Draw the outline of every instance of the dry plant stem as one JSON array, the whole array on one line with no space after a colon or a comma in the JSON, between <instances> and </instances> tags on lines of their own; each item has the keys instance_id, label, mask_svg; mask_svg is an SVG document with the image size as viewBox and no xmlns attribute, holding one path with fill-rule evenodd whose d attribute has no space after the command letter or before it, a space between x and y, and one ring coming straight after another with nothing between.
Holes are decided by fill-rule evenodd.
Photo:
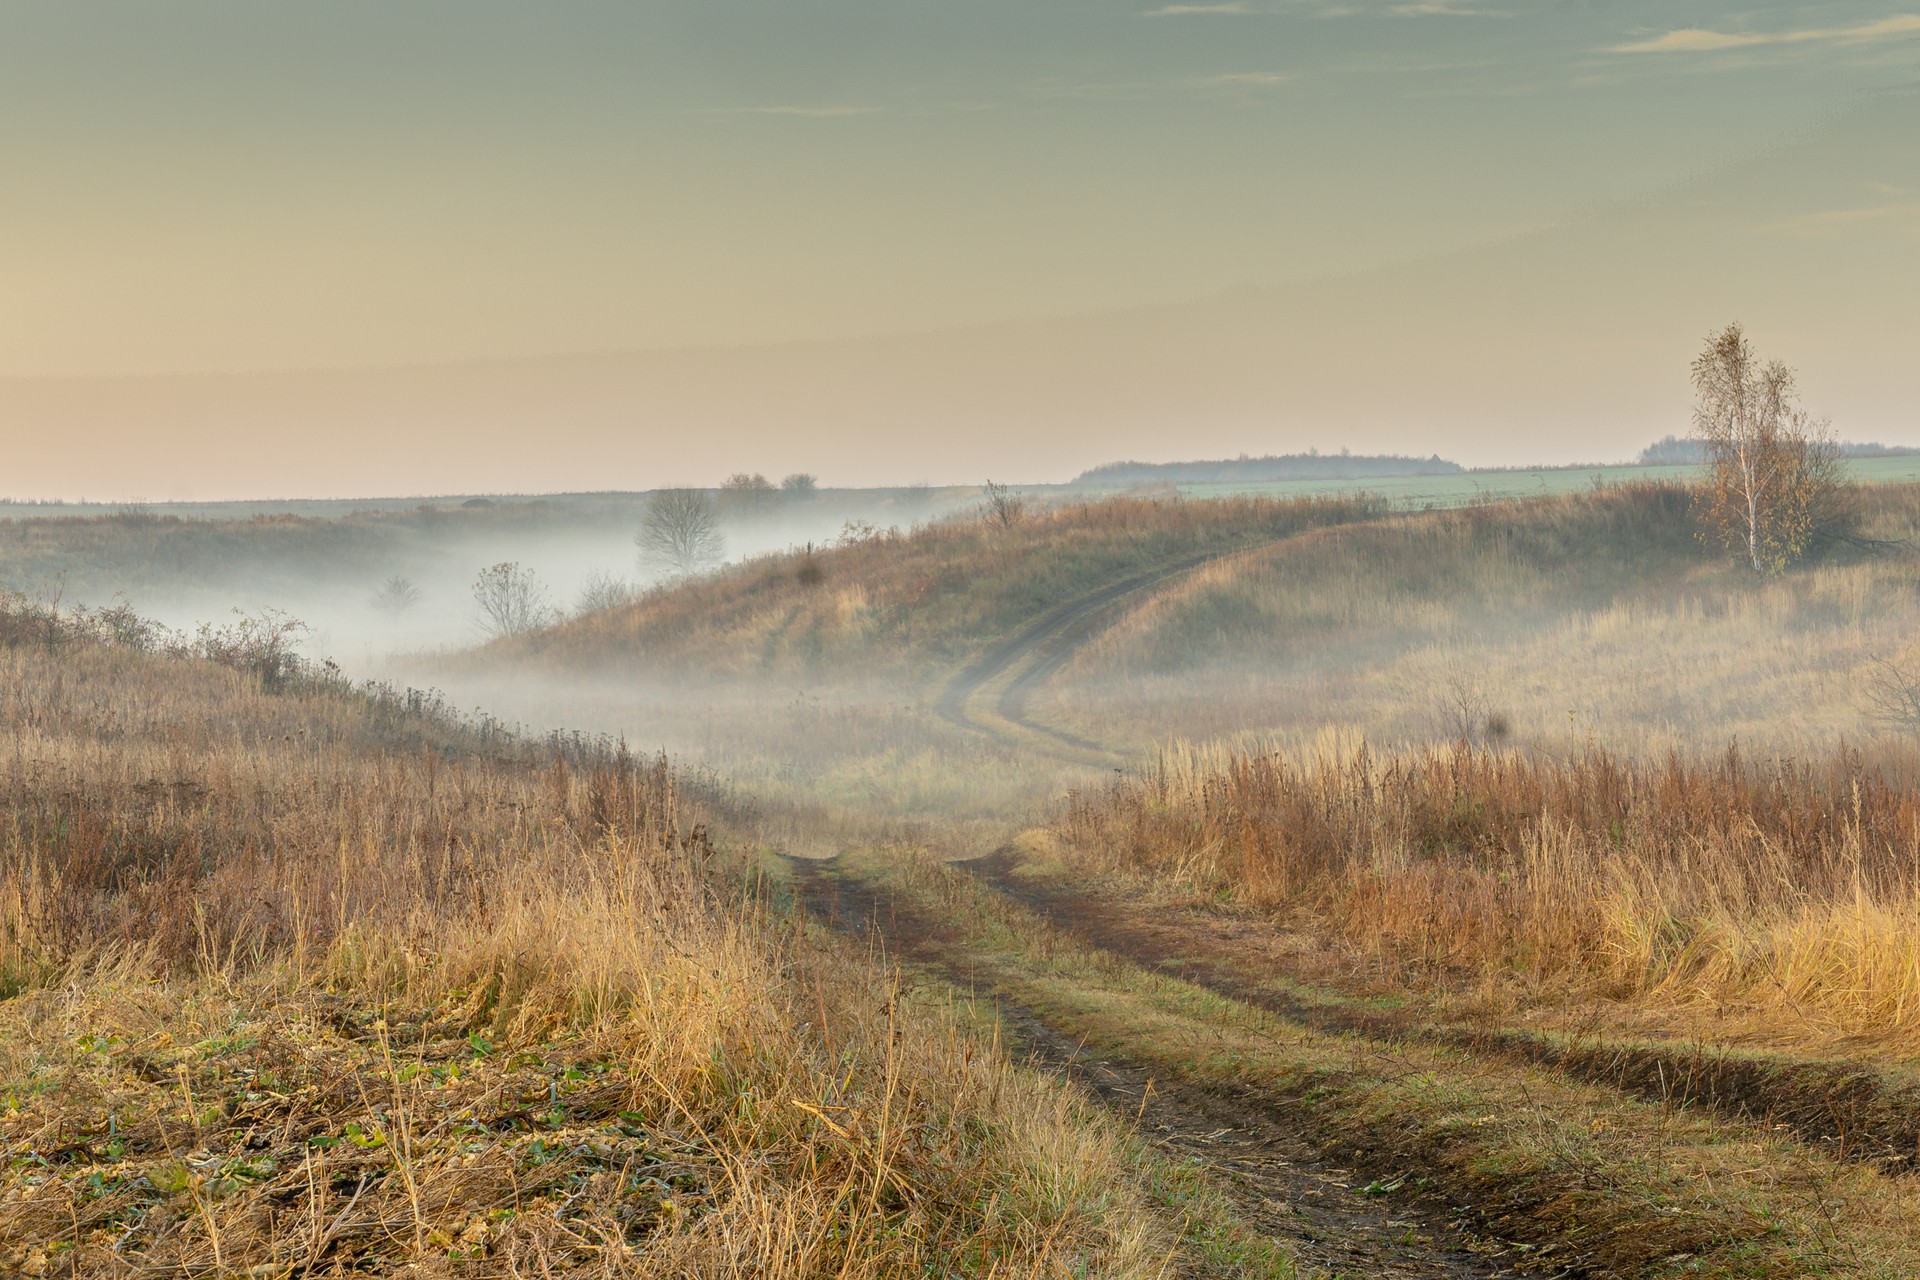
<instances>
[{"instance_id":1,"label":"dry plant stem","mask_svg":"<svg viewBox=\"0 0 1920 1280\"><path fill-rule=\"evenodd\" d=\"M1333 935L1399 980L1518 983L1617 1000L1771 1007L1801 1022L1912 1049L1920 1032L1920 886L1913 851L1920 843L1920 761L1911 751L1870 762L1851 750L1812 760L1750 760L1731 750L1715 762L1630 763L1593 748L1566 758L1464 745L1375 754L1363 745L1303 755L1172 749L1152 769L1074 795L1053 829L1070 857L1236 896L1301 928Z\"/></svg>"},{"instance_id":2,"label":"dry plant stem","mask_svg":"<svg viewBox=\"0 0 1920 1280\"><path fill-rule=\"evenodd\" d=\"M45 1241L75 1239L62 1264L84 1274L106 1270L385 1274L456 1263L464 1274L768 1274L810 1280L1037 1272L1064 1256L1097 1273L1146 1280L1180 1241L1179 1223L1156 1205L1124 1129L975 1041L946 1011L900 995L884 962L792 928L705 832L703 813L670 768L592 741L528 745L325 683L267 685L260 673L78 637L49 654L35 629L28 647L0 646L0 803L0 1274L39 1268Z\"/></svg>"}]
</instances>

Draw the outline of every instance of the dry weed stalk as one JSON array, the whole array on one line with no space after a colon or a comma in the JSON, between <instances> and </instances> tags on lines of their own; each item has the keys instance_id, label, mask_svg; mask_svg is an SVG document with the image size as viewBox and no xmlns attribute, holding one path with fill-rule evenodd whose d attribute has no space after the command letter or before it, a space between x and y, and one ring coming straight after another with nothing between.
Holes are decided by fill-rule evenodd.
<instances>
[{"instance_id":1,"label":"dry weed stalk","mask_svg":"<svg viewBox=\"0 0 1920 1280\"><path fill-rule=\"evenodd\" d=\"M1056 827L1069 848L1108 865L1223 889L1340 937L1371 959L1404 973L1516 978L1615 998L1748 1003L1851 1033L1911 1043L1920 1026L1920 758L1901 748L1876 761L1844 748L1821 760L1749 760L1732 749L1718 760L1635 763L1589 748L1568 758L1459 745L1379 755L1362 746L1301 756L1173 749L1151 771L1072 797Z\"/></svg>"},{"instance_id":2,"label":"dry weed stalk","mask_svg":"<svg viewBox=\"0 0 1920 1280\"><path fill-rule=\"evenodd\" d=\"M777 915L706 838L702 803L668 767L595 742L522 743L321 678L268 684L262 673L82 635L50 650L34 629L0 650L0 1080L0 1271L12 1275L389 1273L419 1266L447 1274L918 1276L933 1270L1032 1274L1071 1265L1118 1276L1157 1276L1170 1239L1131 1172L1126 1134L903 994L886 969Z\"/></svg>"}]
</instances>

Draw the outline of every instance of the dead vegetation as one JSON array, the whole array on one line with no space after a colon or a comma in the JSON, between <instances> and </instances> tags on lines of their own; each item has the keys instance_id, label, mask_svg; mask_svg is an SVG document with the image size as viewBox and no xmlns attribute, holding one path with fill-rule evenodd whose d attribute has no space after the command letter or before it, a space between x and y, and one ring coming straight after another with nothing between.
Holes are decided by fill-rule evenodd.
<instances>
[{"instance_id":1,"label":"dead vegetation","mask_svg":"<svg viewBox=\"0 0 1920 1280\"><path fill-rule=\"evenodd\" d=\"M1126 498L1040 510L1023 508L1018 519L977 519L898 530L870 530L834 546L754 559L704 581L649 592L630 606L574 620L546 633L486 652L490 660L549 672L575 674L675 670L734 677L803 675L815 679L845 679L849 673L920 676L928 664L960 660L987 638L1005 634L1049 607L1122 577L1207 552L1226 552L1307 529L1378 518L1386 504L1363 496L1286 500L1247 498L1200 502Z\"/></svg>"},{"instance_id":2,"label":"dead vegetation","mask_svg":"<svg viewBox=\"0 0 1920 1280\"><path fill-rule=\"evenodd\" d=\"M690 795L671 769L590 740L524 741L438 713L430 699L373 696L311 672L269 686L258 671L71 630L50 647L33 617L1 647L0 866L0 1271L19 1275L578 1274L917 1276L929 1273L1159 1275L1180 1238L1150 1204L1124 1131L903 994L884 965L796 931L706 837L716 803Z\"/></svg>"},{"instance_id":3,"label":"dead vegetation","mask_svg":"<svg viewBox=\"0 0 1920 1280\"><path fill-rule=\"evenodd\" d=\"M1232 1134L1268 1158L1284 1152L1308 1174L1336 1162L1348 1169L1349 1204L1375 1197L1402 1244L1463 1234L1499 1274L1608 1278L1686 1275L1748 1280L1823 1275L1899 1280L1915 1274L1920 1208L1904 1163L1870 1164L1823 1142L1809 1143L1765 1114L1748 1120L1567 1070L1565 1063L1487 1053L1484 1046L1328 1024L1259 999L1260 965L1241 968L1233 986L1194 980L1192 941L1138 955L1106 945L1082 889L1084 870L1058 882L1075 909L1039 912L960 867L895 858L883 864L858 858L837 872L879 903L875 926L951 984L1007 1002L1014 1023L1130 1078L1136 1095L1115 1100L1131 1112L1152 1095L1190 1126L1211 1114L1214 1142ZM1383 1241L1356 1219L1344 1228L1360 1239L1315 1242L1362 1251ZM1136 887L1122 897L1145 920L1157 913ZM1459 1262L1413 1274L1462 1276L1482 1273ZM1399 1274L1377 1256L1353 1274ZM1244 1149L1214 1156L1229 1168L1247 1157Z\"/></svg>"},{"instance_id":4,"label":"dead vegetation","mask_svg":"<svg viewBox=\"0 0 1920 1280\"><path fill-rule=\"evenodd\" d=\"M1920 836L1920 757L1892 745L1874 758L1846 749L1816 760L1750 759L1731 749L1719 759L1630 762L1593 747L1564 758L1463 744L1381 754L1360 746L1310 754L1168 751L1154 768L1072 797L1054 831L1075 856L1230 894L1332 938L1405 980L1487 981L1619 1000L1746 1007L1911 1049L1920 1030L1919 892L1912 855Z\"/></svg>"},{"instance_id":5,"label":"dead vegetation","mask_svg":"<svg viewBox=\"0 0 1920 1280\"><path fill-rule=\"evenodd\" d=\"M1868 486L1856 494L1864 541L1820 544L1793 570L1764 578L1708 553L1697 538L1693 499L1683 487L1648 485L1399 516L1303 533L1210 565L1161 590L1079 651L1051 685L1041 709L1057 724L1101 741L1146 746L1172 738L1280 741L1305 751L1329 728L1397 748L1465 737L1561 753L1590 741L1643 758L1717 751L1733 739L1765 750L1804 754L1871 737L1885 720L1872 698L1886 671L1875 655L1900 659L1920 623L1920 560L1898 545L1920 528L1920 488Z\"/></svg>"}]
</instances>

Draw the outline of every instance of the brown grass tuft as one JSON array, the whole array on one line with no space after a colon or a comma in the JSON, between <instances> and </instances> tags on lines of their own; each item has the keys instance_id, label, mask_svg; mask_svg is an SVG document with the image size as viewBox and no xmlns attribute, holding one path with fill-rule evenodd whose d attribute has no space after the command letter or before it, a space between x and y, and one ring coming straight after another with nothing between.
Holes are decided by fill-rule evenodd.
<instances>
[{"instance_id":1,"label":"brown grass tuft","mask_svg":"<svg viewBox=\"0 0 1920 1280\"><path fill-rule=\"evenodd\" d=\"M1157 1276L1178 1239L1150 1209L1126 1133L903 992L886 964L798 930L706 836L707 807L660 761L634 761L604 743L523 744L327 681L301 678L269 691L260 673L75 635L65 644L0 647L0 1055L0 1272L25 1275L354 1273L834 1276L1067 1273Z\"/></svg>"},{"instance_id":2,"label":"brown grass tuft","mask_svg":"<svg viewBox=\"0 0 1920 1280\"><path fill-rule=\"evenodd\" d=\"M1225 891L1331 935L1393 973L1521 982L1616 999L1743 1004L1911 1047L1920 1028L1920 757L1900 748L1872 761L1848 749L1817 760L1750 760L1731 750L1718 760L1634 763L1591 748L1568 758L1459 745L1387 754L1334 746L1301 755L1172 749L1151 770L1072 797L1055 829L1069 851L1104 864Z\"/></svg>"}]
</instances>

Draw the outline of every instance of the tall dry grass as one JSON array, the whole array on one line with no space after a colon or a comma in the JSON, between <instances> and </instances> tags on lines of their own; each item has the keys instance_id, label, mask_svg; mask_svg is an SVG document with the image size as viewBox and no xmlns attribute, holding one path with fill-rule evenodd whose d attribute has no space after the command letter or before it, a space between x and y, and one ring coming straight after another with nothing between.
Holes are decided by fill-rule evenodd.
<instances>
[{"instance_id":1,"label":"tall dry grass","mask_svg":"<svg viewBox=\"0 0 1920 1280\"><path fill-rule=\"evenodd\" d=\"M690 795L663 761L634 761L607 743L521 743L300 672L269 687L259 671L74 631L52 646L31 626L0 650L0 1034L0 1273L25 1275L322 1274L845 1276L1159 1274L1174 1241L1145 1203L1124 1133L903 993L883 963L798 930L706 837L707 800Z\"/></svg>"},{"instance_id":2,"label":"tall dry grass","mask_svg":"<svg viewBox=\"0 0 1920 1280\"><path fill-rule=\"evenodd\" d=\"M1448 510L1403 514L1362 524L1336 525L1212 565L1152 599L1078 655L1077 666L1089 674L1137 676L1231 664L1247 657L1293 659L1301 648L1362 642L1371 653L1388 651L1471 613L1495 611L1512 618L1664 587L1708 563L1696 538L1690 490L1673 484L1642 483L1556 497L1508 500Z\"/></svg>"},{"instance_id":3,"label":"tall dry grass","mask_svg":"<svg viewBox=\"0 0 1920 1280\"><path fill-rule=\"evenodd\" d=\"M1503 723L1512 742L1554 751L1588 739L1641 756L1714 749L1732 739L1799 754L1870 735L1875 728L1870 691L1882 658L1913 658L1920 621L1920 486L1879 486L1859 491L1863 531L1889 545L1828 544L1810 563L1764 580L1702 547L1685 489L1641 484L1549 499L1491 503L1319 530L1217 562L1157 593L1078 653L1050 694L1042 712L1106 742L1275 737L1306 748L1325 725L1341 726L1379 745L1416 745L1459 735L1462 702Z\"/></svg>"},{"instance_id":4,"label":"tall dry grass","mask_svg":"<svg viewBox=\"0 0 1920 1280\"><path fill-rule=\"evenodd\" d=\"M1331 742L1307 753L1169 750L1153 769L1071 797L1055 829L1069 851L1100 864L1227 892L1345 944L1356 955L1395 974L1520 983L1531 989L1633 1000L1739 1005L1911 1047L1920 1035L1920 756L1894 747L1871 759L1847 749L1815 759L1749 759L1732 750L1717 759L1635 763L1589 747L1567 758L1460 744L1384 754Z\"/></svg>"}]
</instances>

